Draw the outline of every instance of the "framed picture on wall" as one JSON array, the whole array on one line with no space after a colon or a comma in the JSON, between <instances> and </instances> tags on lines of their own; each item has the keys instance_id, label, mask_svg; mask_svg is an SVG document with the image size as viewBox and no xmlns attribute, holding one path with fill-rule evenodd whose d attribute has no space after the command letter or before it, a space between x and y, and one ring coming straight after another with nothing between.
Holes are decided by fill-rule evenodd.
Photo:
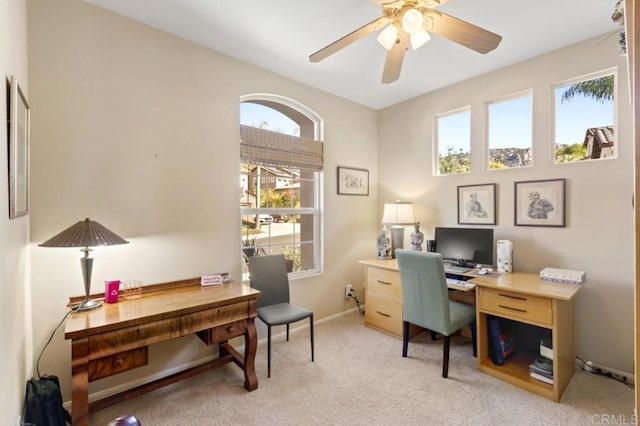
<instances>
[{"instance_id":1,"label":"framed picture on wall","mask_svg":"<svg viewBox=\"0 0 640 426\"><path fill-rule=\"evenodd\" d=\"M530 226L565 227L565 178L561 179L555 179L532 181L522 181L514 183L515 198L514 226Z\"/></svg>"},{"instance_id":2,"label":"framed picture on wall","mask_svg":"<svg viewBox=\"0 0 640 426\"><path fill-rule=\"evenodd\" d=\"M366 169L343 167L337 166L337 194L342 195L358 195L369 196L369 171Z\"/></svg>"},{"instance_id":3,"label":"framed picture on wall","mask_svg":"<svg viewBox=\"0 0 640 426\"><path fill-rule=\"evenodd\" d=\"M494 225L497 223L496 218L496 184L483 184L481 185L468 185L458 186L458 224L475 224Z\"/></svg>"},{"instance_id":4,"label":"framed picture on wall","mask_svg":"<svg viewBox=\"0 0 640 426\"><path fill-rule=\"evenodd\" d=\"M29 185L30 107L16 77L10 76L8 84L8 98L9 112L8 116L9 126L8 160L9 188L9 217L14 218L29 214Z\"/></svg>"}]
</instances>

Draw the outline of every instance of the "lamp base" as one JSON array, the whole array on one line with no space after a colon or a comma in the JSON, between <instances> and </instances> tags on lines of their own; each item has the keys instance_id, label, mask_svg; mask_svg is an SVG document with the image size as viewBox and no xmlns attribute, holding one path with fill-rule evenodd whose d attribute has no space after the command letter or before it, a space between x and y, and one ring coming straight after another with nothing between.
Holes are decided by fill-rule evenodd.
<instances>
[{"instance_id":1,"label":"lamp base","mask_svg":"<svg viewBox=\"0 0 640 426\"><path fill-rule=\"evenodd\" d=\"M72 307L72 310L77 311L82 311L91 310L99 307L102 306L102 302L94 300L88 299L87 299L82 302Z\"/></svg>"},{"instance_id":2,"label":"lamp base","mask_svg":"<svg viewBox=\"0 0 640 426\"><path fill-rule=\"evenodd\" d=\"M405 230L403 226L392 226L391 229L392 250L391 251L392 258L396 258L395 249L403 249L404 238L404 234Z\"/></svg>"}]
</instances>

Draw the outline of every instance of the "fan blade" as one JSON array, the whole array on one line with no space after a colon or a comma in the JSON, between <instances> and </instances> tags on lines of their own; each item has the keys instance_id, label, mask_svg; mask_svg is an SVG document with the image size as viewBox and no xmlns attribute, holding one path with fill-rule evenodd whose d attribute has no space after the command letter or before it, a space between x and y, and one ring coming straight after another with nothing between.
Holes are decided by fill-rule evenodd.
<instances>
[{"instance_id":1,"label":"fan blade","mask_svg":"<svg viewBox=\"0 0 640 426\"><path fill-rule=\"evenodd\" d=\"M383 27L389 22L389 17L384 16L374 20L332 43L309 56L309 60L312 62L318 62L365 36Z\"/></svg>"},{"instance_id":2,"label":"fan blade","mask_svg":"<svg viewBox=\"0 0 640 426\"><path fill-rule=\"evenodd\" d=\"M502 40L501 36L476 26L472 24L441 12L430 10L429 15L433 17L434 21L432 28L427 28L427 30L464 46L480 53L485 54L496 48Z\"/></svg>"},{"instance_id":3,"label":"fan blade","mask_svg":"<svg viewBox=\"0 0 640 426\"><path fill-rule=\"evenodd\" d=\"M382 84L388 84L394 82L399 78L403 62L404 56L408 46L409 38L407 34L404 31L400 30L398 35L398 39L392 48L388 51L385 63L382 79Z\"/></svg>"}]
</instances>

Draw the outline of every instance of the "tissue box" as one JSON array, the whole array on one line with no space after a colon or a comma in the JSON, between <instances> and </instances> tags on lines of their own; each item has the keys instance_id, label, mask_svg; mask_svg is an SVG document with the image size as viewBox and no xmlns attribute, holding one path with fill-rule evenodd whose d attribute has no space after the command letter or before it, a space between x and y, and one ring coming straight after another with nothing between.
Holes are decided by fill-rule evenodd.
<instances>
[{"instance_id":1,"label":"tissue box","mask_svg":"<svg viewBox=\"0 0 640 426\"><path fill-rule=\"evenodd\" d=\"M550 268L544 268L540 273L540 278L543 280L561 283L576 284L581 284L585 281L586 277L586 273L583 271L568 270L564 269Z\"/></svg>"}]
</instances>

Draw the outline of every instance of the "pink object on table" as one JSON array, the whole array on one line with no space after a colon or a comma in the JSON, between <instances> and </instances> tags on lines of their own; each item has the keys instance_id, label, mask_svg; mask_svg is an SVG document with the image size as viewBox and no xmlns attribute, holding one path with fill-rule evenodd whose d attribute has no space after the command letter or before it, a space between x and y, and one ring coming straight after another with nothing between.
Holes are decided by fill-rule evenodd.
<instances>
[{"instance_id":1,"label":"pink object on table","mask_svg":"<svg viewBox=\"0 0 640 426\"><path fill-rule=\"evenodd\" d=\"M118 303L118 298L119 292L120 280L112 280L110 281L105 281L105 290L104 294L106 303Z\"/></svg>"}]
</instances>

